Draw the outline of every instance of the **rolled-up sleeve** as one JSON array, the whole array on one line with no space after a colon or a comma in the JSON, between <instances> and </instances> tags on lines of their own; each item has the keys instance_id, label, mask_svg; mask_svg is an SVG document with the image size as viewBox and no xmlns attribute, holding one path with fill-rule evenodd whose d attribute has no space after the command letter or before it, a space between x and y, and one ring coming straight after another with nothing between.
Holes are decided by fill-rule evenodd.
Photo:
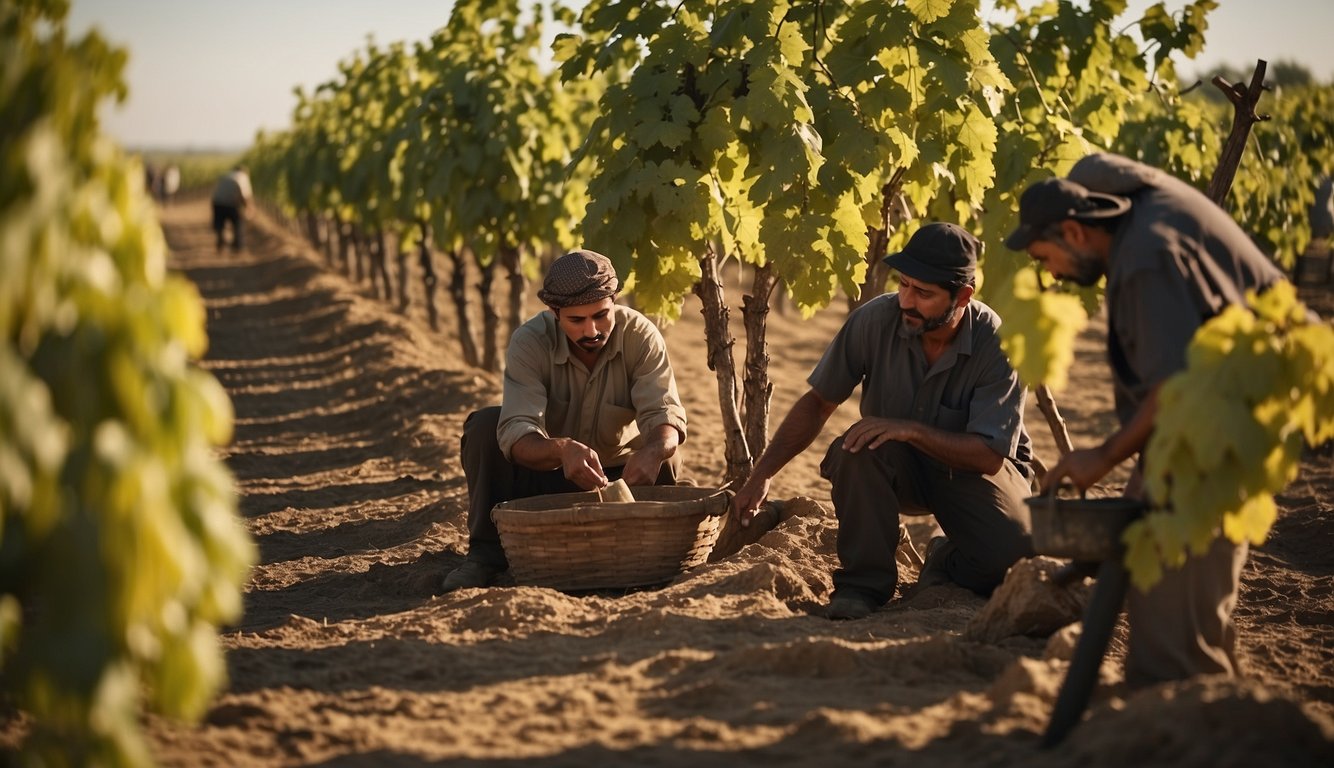
<instances>
[{"instance_id":1,"label":"rolled-up sleeve","mask_svg":"<svg viewBox=\"0 0 1334 768\"><path fill-rule=\"evenodd\" d=\"M681 402L667 352L666 344L659 331L646 318L636 318L635 332L626 336L629 368L628 373L631 383L631 399L636 412L635 419L640 434L645 435L664 424L674 427L680 434L681 443L687 439L687 421L686 412Z\"/></svg>"},{"instance_id":2,"label":"rolled-up sleeve","mask_svg":"<svg viewBox=\"0 0 1334 768\"><path fill-rule=\"evenodd\" d=\"M525 435L535 432L545 438L549 436L545 428L550 372L550 355L544 347L546 341L528 326L521 326L513 336L506 353L502 406L497 431L499 445L506 459L511 460L511 451L514 444Z\"/></svg>"}]
</instances>

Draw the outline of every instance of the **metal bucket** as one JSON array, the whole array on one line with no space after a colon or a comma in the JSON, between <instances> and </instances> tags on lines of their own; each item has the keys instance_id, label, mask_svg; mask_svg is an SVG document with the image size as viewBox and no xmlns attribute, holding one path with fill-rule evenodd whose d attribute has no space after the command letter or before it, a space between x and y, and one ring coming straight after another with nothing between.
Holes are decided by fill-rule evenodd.
<instances>
[{"instance_id":1,"label":"metal bucket","mask_svg":"<svg viewBox=\"0 0 1334 768\"><path fill-rule=\"evenodd\" d=\"M1033 545L1037 553L1054 557L1093 562L1121 557L1124 547L1119 539L1124 528L1144 514L1145 506L1142 500L1122 497L1091 499L1060 499L1053 495L1031 497L1026 500L1031 512Z\"/></svg>"}]
</instances>

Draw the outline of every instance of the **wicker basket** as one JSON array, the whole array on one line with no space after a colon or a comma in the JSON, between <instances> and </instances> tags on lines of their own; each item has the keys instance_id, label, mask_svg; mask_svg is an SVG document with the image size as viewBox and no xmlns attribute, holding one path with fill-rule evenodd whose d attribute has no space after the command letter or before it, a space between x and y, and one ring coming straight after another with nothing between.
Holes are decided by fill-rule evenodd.
<instances>
[{"instance_id":1,"label":"wicker basket","mask_svg":"<svg viewBox=\"0 0 1334 768\"><path fill-rule=\"evenodd\" d=\"M662 584L706 560L718 536L721 521L729 506L729 494L721 490L688 486L645 486L632 488L635 502L600 502L597 492L556 494L520 499L498 504L491 512L516 583L570 590L622 588Z\"/></svg>"},{"instance_id":2,"label":"wicker basket","mask_svg":"<svg viewBox=\"0 0 1334 768\"><path fill-rule=\"evenodd\" d=\"M1123 550L1120 535L1124 528L1144 513L1144 503L1138 500L1120 497L1088 499L1059 499L1052 495L1030 497L1026 500L1031 512L1034 550L1041 554L1055 557L1094 562L1120 557Z\"/></svg>"}]
</instances>

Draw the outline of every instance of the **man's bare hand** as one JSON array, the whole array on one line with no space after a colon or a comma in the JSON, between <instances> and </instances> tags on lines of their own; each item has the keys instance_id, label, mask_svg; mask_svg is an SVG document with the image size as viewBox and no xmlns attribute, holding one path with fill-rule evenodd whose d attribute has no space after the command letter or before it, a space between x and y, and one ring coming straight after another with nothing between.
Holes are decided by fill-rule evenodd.
<instances>
[{"instance_id":1,"label":"man's bare hand","mask_svg":"<svg viewBox=\"0 0 1334 768\"><path fill-rule=\"evenodd\" d=\"M843 449L855 453L867 448L874 450L887 442L894 440L909 442L916 432L917 424L909 420L875 417L867 417L860 420L846 431L843 441Z\"/></svg>"},{"instance_id":2,"label":"man's bare hand","mask_svg":"<svg viewBox=\"0 0 1334 768\"><path fill-rule=\"evenodd\" d=\"M624 467L622 478L628 485L633 486L654 485L660 473L662 461L656 456L656 452L648 450L640 450L631 454Z\"/></svg>"},{"instance_id":3,"label":"man's bare hand","mask_svg":"<svg viewBox=\"0 0 1334 768\"><path fill-rule=\"evenodd\" d=\"M747 527L756 514L758 507L766 500L771 484L771 480L767 478L760 478L753 474L736 494L732 501L732 513L743 527Z\"/></svg>"},{"instance_id":4,"label":"man's bare hand","mask_svg":"<svg viewBox=\"0 0 1334 768\"><path fill-rule=\"evenodd\" d=\"M596 451L585 445L574 440L569 440L561 447L561 460L564 476L573 483L584 490L592 490L602 488L609 484Z\"/></svg>"},{"instance_id":5,"label":"man's bare hand","mask_svg":"<svg viewBox=\"0 0 1334 768\"><path fill-rule=\"evenodd\" d=\"M1103 451L1099 448L1075 450L1063 457L1047 473L1043 481L1041 490L1044 494L1067 478L1072 481L1079 491L1085 491L1114 468L1114 464L1109 465Z\"/></svg>"}]
</instances>

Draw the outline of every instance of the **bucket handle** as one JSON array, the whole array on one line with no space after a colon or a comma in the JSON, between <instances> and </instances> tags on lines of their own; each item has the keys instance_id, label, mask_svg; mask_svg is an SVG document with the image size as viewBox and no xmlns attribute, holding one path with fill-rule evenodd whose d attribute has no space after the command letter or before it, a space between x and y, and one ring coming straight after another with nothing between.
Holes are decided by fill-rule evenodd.
<instances>
[{"instance_id":1,"label":"bucket handle","mask_svg":"<svg viewBox=\"0 0 1334 768\"><path fill-rule=\"evenodd\" d=\"M1046 498L1047 509L1050 519L1054 521L1058 519L1057 510L1057 505L1059 494L1062 489L1066 489L1075 490L1076 486L1065 477L1060 477L1055 484L1052 485L1047 493L1041 495ZM1086 489L1079 491L1079 498L1081 501L1086 499Z\"/></svg>"}]
</instances>

